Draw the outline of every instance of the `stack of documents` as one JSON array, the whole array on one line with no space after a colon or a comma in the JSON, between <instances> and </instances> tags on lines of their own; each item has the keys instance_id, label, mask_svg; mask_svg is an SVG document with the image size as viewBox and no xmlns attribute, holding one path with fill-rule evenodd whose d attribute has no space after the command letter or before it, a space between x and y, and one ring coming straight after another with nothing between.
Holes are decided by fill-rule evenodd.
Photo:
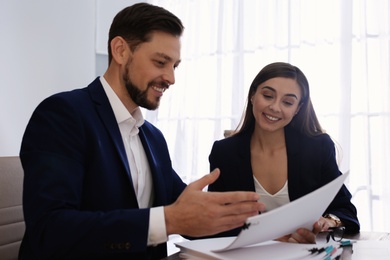
<instances>
[{"instance_id":1,"label":"stack of documents","mask_svg":"<svg viewBox=\"0 0 390 260\"><path fill-rule=\"evenodd\" d=\"M209 259L238 260L249 260L268 259L277 260L310 259L335 259L342 254L343 248L340 248L336 243L322 244L300 244L271 241L260 243L255 245L238 248L233 250L221 251L214 251L215 248L219 248L233 241L236 237L227 237L223 238L215 238L181 242L175 245L180 248L180 258L184 259L203 260Z\"/></svg>"},{"instance_id":2,"label":"stack of documents","mask_svg":"<svg viewBox=\"0 0 390 260\"><path fill-rule=\"evenodd\" d=\"M324 257L320 254L312 254L309 250L314 245L285 243L273 241L275 239L294 232L299 228L306 228L310 230L313 228L313 224L318 221L341 187L348 175L348 173L341 175L333 181L302 197L285 205L268 212L247 219L246 223L240 233L237 237L218 238L188 241L174 244L180 249L182 257L186 257L192 259L237 259L241 260L254 259L305 259L306 256L310 259L326 259L314 257ZM340 249L335 251L342 251L341 247Z\"/></svg>"}]
</instances>

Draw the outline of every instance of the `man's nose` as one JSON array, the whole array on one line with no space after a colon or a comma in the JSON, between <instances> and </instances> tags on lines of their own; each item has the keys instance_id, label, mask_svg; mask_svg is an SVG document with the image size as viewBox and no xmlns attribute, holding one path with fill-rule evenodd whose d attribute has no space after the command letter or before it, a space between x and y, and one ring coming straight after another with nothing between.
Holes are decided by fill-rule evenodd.
<instances>
[{"instance_id":1,"label":"man's nose","mask_svg":"<svg viewBox=\"0 0 390 260\"><path fill-rule=\"evenodd\" d=\"M164 81L166 81L167 84L172 85L175 83L175 73L174 68L167 68L164 72L163 76L162 77Z\"/></svg>"}]
</instances>

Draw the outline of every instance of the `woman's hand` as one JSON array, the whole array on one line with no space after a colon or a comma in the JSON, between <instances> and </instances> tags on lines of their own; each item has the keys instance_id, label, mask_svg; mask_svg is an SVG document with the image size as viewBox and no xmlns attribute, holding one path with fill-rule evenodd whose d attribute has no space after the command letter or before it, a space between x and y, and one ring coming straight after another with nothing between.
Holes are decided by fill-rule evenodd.
<instances>
[{"instance_id":1,"label":"woman's hand","mask_svg":"<svg viewBox=\"0 0 390 260\"><path fill-rule=\"evenodd\" d=\"M313 230L311 231L305 228L300 228L295 232L291 234L283 236L275 240L282 242L299 243L305 243L312 244L316 243L316 237L319 232L324 231L324 227L326 227L326 231L328 229L327 220L321 217L320 221L315 222L313 226Z\"/></svg>"}]
</instances>

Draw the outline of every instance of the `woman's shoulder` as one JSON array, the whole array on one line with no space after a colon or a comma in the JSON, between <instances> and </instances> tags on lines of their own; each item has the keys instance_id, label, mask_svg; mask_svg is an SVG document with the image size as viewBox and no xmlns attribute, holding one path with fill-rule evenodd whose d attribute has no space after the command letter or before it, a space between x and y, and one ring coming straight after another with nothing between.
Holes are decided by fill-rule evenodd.
<instances>
[{"instance_id":1,"label":"woman's shoulder","mask_svg":"<svg viewBox=\"0 0 390 260\"><path fill-rule=\"evenodd\" d=\"M295 139L302 140L309 142L329 142L333 143L332 139L329 134L325 132L321 133L316 134L318 135L309 136L303 133L302 133L295 129L291 127L287 127L286 130L286 135L291 138L291 137Z\"/></svg>"},{"instance_id":2,"label":"woman's shoulder","mask_svg":"<svg viewBox=\"0 0 390 260\"><path fill-rule=\"evenodd\" d=\"M251 135L249 135L245 133L235 133L222 139L216 140L214 143L218 145L227 146L238 144L245 142L246 140L250 140Z\"/></svg>"},{"instance_id":3,"label":"woman's shoulder","mask_svg":"<svg viewBox=\"0 0 390 260\"><path fill-rule=\"evenodd\" d=\"M291 130L286 132L286 142L288 147L290 147L291 151L300 152L306 151L309 155L311 153L315 154L318 152L323 152L328 153L334 151L335 147L335 143L332 139L330 135L326 133L321 133L317 135L313 136L308 136L295 130Z\"/></svg>"},{"instance_id":4,"label":"woman's shoulder","mask_svg":"<svg viewBox=\"0 0 390 260\"><path fill-rule=\"evenodd\" d=\"M244 153L245 155L248 150L249 152L250 140L250 135L248 139L248 137L244 135L238 134L237 134L218 140L214 141L211 151L211 154L222 154L226 156L229 154L233 155Z\"/></svg>"}]
</instances>

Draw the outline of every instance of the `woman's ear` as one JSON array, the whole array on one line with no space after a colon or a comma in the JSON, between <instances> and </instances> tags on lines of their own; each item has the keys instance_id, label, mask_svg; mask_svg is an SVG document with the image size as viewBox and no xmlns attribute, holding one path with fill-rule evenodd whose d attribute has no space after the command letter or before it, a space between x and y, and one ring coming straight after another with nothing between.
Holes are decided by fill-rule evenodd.
<instances>
[{"instance_id":1,"label":"woman's ear","mask_svg":"<svg viewBox=\"0 0 390 260\"><path fill-rule=\"evenodd\" d=\"M294 115L297 115L299 113L300 109L303 104L304 103L300 103Z\"/></svg>"},{"instance_id":2,"label":"woman's ear","mask_svg":"<svg viewBox=\"0 0 390 260\"><path fill-rule=\"evenodd\" d=\"M112 57L115 62L122 65L122 64L126 64L130 50L127 43L122 37L118 36L114 38L113 38L110 43L111 47Z\"/></svg>"}]
</instances>

